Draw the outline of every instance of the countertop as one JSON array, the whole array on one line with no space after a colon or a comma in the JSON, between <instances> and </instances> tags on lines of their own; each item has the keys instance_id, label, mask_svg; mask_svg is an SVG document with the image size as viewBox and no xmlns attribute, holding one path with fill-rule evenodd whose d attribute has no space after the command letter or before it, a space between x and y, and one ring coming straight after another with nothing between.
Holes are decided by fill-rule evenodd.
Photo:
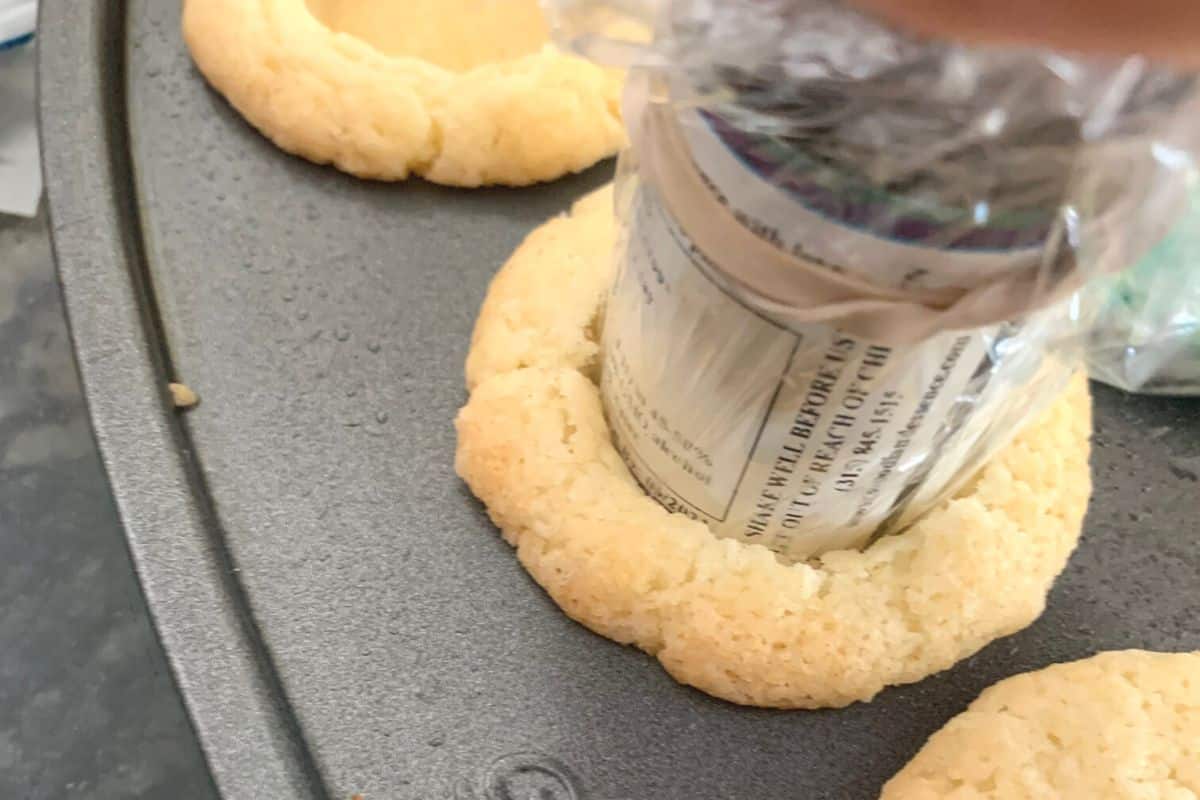
<instances>
[{"instance_id":1,"label":"countertop","mask_svg":"<svg viewBox=\"0 0 1200 800\"><path fill-rule=\"evenodd\" d=\"M120 523L92 437L77 376L53 265L44 206L34 221L0 216L0 797L11 800L168 798L172 800L204 800L217 797L155 634L133 570ZM32 75L0 71L0 83L32 79Z\"/></svg>"}]
</instances>

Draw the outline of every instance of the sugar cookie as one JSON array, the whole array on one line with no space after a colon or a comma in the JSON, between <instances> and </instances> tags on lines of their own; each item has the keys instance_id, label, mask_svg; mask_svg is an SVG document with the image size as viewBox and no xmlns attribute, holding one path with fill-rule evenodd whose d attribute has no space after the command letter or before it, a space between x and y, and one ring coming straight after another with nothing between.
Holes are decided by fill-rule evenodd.
<instances>
[{"instance_id":1,"label":"sugar cookie","mask_svg":"<svg viewBox=\"0 0 1200 800\"><path fill-rule=\"evenodd\" d=\"M413 174L456 187L489 184L526 185L581 170L616 152L625 140L619 109L621 75L564 53L549 43L548 27L535 0L226 0L184 0L183 31L194 60L206 77L247 119L282 149L367 179L398 180Z\"/></svg>"},{"instance_id":2,"label":"sugar cookie","mask_svg":"<svg viewBox=\"0 0 1200 800\"><path fill-rule=\"evenodd\" d=\"M535 229L495 278L478 319L466 368L471 397L458 418L457 470L487 508L525 567L567 614L598 633L654 654L675 679L734 702L765 706L815 708L868 700L887 685L913 682L952 665L990 642L1027 626L1042 612L1048 590L1077 543L1090 491L1089 471L1090 399L1082 377L1045 413L961 490L901 535L885 538L866 550L828 553L817 562L786 564L762 547L716 538L701 524L668 512L644 494L612 447L597 388L601 308L611 279L616 235L610 188L577 202L571 213Z\"/></svg>"},{"instance_id":3,"label":"sugar cookie","mask_svg":"<svg viewBox=\"0 0 1200 800\"><path fill-rule=\"evenodd\" d=\"M986 690L969 708L933 736L915 758L885 786L881 800L1126 800L1137 798L1169 800L1200 797L1200 652L1176 654L1126 651L1105 653L1095 657L1009 678Z\"/></svg>"}]
</instances>

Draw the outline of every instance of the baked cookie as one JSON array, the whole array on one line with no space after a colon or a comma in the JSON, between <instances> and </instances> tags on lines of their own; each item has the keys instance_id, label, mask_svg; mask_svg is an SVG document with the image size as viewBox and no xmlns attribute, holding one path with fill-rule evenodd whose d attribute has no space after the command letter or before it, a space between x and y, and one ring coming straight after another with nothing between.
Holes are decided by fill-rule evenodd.
<instances>
[{"instance_id":1,"label":"baked cookie","mask_svg":"<svg viewBox=\"0 0 1200 800\"><path fill-rule=\"evenodd\" d=\"M626 139L618 108L622 75L566 54L550 44L548 26L535 0L184 0L183 33L195 61L205 76L249 121L284 150L365 178L399 180L413 174L456 187L489 184L526 185L581 170L616 152Z\"/></svg>"},{"instance_id":2,"label":"baked cookie","mask_svg":"<svg viewBox=\"0 0 1200 800\"><path fill-rule=\"evenodd\" d=\"M1175 654L1128 651L1110 653L1009 678L986 690L969 708L932 737L911 763L885 786L881 800L1180 800L1200 797L1200 652Z\"/></svg>"},{"instance_id":3,"label":"baked cookie","mask_svg":"<svg viewBox=\"0 0 1200 800\"><path fill-rule=\"evenodd\" d=\"M654 654L675 679L734 702L765 706L815 708L868 700L886 686L919 680L1030 624L1043 610L1047 592L1077 543L1090 491L1089 469L1090 399L1083 378L959 492L902 534L880 540L865 551L830 552L814 563L785 563L763 547L715 537L704 525L668 511L643 493L612 446L596 383L602 306L611 280L616 232L610 188L581 200L570 213L535 230L495 278L476 325L466 369L471 396L458 418L457 470L491 514L522 563L567 614L598 633Z\"/></svg>"}]
</instances>

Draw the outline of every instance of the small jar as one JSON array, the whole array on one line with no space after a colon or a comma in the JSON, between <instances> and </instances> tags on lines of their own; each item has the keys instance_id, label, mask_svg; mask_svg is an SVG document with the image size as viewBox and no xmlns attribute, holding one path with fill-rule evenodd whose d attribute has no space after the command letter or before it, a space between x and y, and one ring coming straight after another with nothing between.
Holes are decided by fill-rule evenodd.
<instances>
[{"instance_id":1,"label":"small jar","mask_svg":"<svg viewBox=\"0 0 1200 800\"><path fill-rule=\"evenodd\" d=\"M650 66L635 70L626 114L636 146L623 162L618 195L623 232L603 329L602 395L617 448L644 489L668 508L703 522L717 534L759 543L793 561L869 543L875 536L902 528L957 487L1057 394L1080 363L1077 344L1088 319L1073 289L1095 274L1125 266L1161 236L1182 205L1186 180L1172 134L1197 104L1196 78L1152 68L1138 61L1091 64L1044 54L980 51L912 39L835 2L815 0L768 4L778 19L740 15L726 6L681 0L661 18ZM859 287L867 301L798 304L807 282ZM1004 299L967 314L952 313L979 297Z\"/></svg>"}]
</instances>

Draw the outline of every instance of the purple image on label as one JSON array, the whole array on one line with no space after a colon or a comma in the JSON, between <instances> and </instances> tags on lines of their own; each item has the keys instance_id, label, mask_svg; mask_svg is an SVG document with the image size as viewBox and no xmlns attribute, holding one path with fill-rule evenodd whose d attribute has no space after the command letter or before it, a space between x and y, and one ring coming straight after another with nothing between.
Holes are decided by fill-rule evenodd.
<instances>
[{"instance_id":1,"label":"purple image on label","mask_svg":"<svg viewBox=\"0 0 1200 800\"><path fill-rule=\"evenodd\" d=\"M818 159L796 142L769 135L740 130L714 113L701 111L701 118L747 169L800 203L808 210L841 225L900 243L951 251L976 252L1005 252L1041 247L1049 236L1054 223L1056 209L1021 209L998 217L985 203L977 203L971 208L957 208L915 196L919 192L933 194L929 189L915 190L909 195L874 184L852 169Z\"/></svg>"}]
</instances>

